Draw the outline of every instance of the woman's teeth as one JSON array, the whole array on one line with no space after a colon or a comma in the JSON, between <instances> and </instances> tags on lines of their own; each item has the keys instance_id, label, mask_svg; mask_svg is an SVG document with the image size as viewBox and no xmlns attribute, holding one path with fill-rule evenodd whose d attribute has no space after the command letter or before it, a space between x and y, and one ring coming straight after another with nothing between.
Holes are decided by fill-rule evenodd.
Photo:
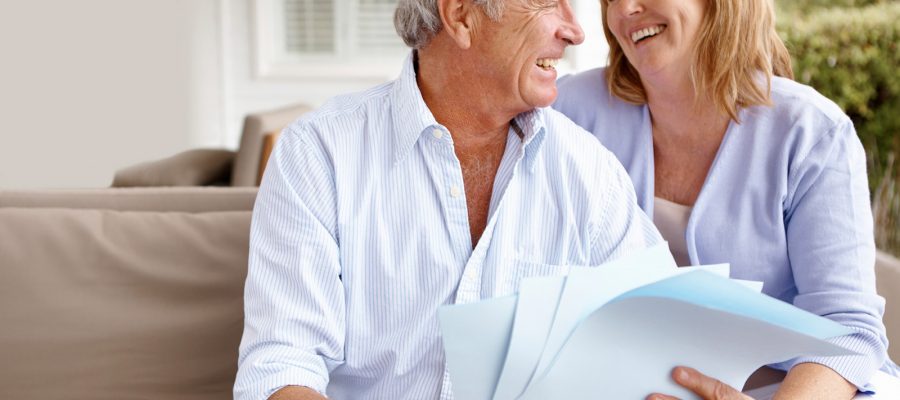
<instances>
[{"instance_id":1,"label":"woman's teeth","mask_svg":"<svg viewBox=\"0 0 900 400\"><path fill-rule=\"evenodd\" d=\"M658 34L665 30L665 25L658 25L656 26L650 27L642 29L631 34L631 37L634 43L636 43L641 40Z\"/></svg>"},{"instance_id":2,"label":"woman's teeth","mask_svg":"<svg viewBox=\"0 0 900 400\"><path fill-rule=\"evenodd\" d=\"M542 58L537 60L536 65L546 70L553 69L554 69L557 64L559 63L560 59L552 58Z\"/></svg>"}]
</instances>

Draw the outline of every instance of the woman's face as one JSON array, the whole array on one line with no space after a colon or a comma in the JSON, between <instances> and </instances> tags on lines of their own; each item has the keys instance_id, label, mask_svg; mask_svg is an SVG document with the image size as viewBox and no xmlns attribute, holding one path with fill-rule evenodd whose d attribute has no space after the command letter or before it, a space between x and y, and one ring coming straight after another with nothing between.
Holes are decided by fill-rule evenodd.
<instances>
[{"instance_id":1,"label":"woman's face","mask_svg":"<svg viewBox=\"0 0 900 400\"><path fill-rule=\"evenodd\" d=\"M607 25L629 61L643 77L664 72L669 76L678 76L673 74L688 74L693 60L693 54L702 20L706 11L706 0L601 0L607 2Z\"/></svg>"}]
</instances>

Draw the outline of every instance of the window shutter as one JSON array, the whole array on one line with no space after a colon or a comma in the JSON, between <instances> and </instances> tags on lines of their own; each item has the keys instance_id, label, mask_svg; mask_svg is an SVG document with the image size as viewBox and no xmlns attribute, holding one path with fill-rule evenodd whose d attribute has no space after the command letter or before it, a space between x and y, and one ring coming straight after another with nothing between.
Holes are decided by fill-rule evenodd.
<instances>
[{"instance_id":1,"label":"window shutter","mask_svg":"<svg viewBox=\"0 0 900 400\"><path fill-rule=\"evenodd\" d=\"M358 5L355 26L356 30L355 34L358 54L382 54L386 52L401 52L405 50L405 45L396 33L393 22L393 17L396 6L398 0L355 0Z\"/></svg>"},{"instance_id":2,"label":"window shutter","mask_svg":"<svg viewBox=\"0 0 900 400\"><path fill-rule=\"evenodd\" d=\"M393 14L398 0L342 0L292 0L282 0L284 18L284 50L289 54L305 55L312 54L328 55L350 60L360 56L379 56L405 52L406 48L394 29Z\"/></svg>"},{"instance_id":3,"label":"window shutter","mask_svg":"<svg viewBox=\"0 0 900 400\"><path fill-rule=\"evenodd\" d=\"M315 53L334 54L337 49L337 40L335 0L283 0L285 24L285 50L289 53L295 53L306 54Z\"/></svg>"}]
</instances>

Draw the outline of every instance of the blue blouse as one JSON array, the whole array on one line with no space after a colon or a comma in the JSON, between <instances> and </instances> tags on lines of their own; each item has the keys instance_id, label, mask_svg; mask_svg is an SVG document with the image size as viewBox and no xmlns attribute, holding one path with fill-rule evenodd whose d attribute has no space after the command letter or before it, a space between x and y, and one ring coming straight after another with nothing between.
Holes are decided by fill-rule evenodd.
<instances>
[{"instance_id":1,"label":"blue blouse","mask_svg":"<svg viewBox=\"0 0 900 400\"><path fill-rule=\"evenodd\" d=\"M854 329L856 333L833 340L837 343L861 354L855 356L799 358L775 366L786 370L802 361L827 365L864 391L872 374L881 367L891 372L893 364L887 358L887 341L882 320L885 299L876 294L874 266L875 248L864 150L847 115L835 104L811 88L783 78L773 78L771 95L774 106L755 106L739 111L740 124L731 121L690 216L685 235L691 264L731 263L731 277L764 282L764 293L818 315L824 316ZM559 97L554 107L596 136L622 162L633 181L641 208L652 217L654 201L654 161L651 122L648 106L627 104L609 93L603 69L596 69L559 79Z\"/></svg>"}]
</instances>

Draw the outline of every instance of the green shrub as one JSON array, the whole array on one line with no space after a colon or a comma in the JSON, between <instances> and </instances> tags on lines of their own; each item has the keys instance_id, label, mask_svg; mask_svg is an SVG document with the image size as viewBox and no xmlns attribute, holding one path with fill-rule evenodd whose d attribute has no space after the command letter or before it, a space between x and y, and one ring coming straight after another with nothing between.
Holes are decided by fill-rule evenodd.
<instances>
[{"instance_id":1,"label":"green shrub","mask_svg":"<svg viewBox=\"0 0 900 400\"><path fill-rule=\"evenodd\" d=\"M812 86L843 108L853 121L861 140L866 147L869 163L869 176L878 228L878 245L884 249L900 255L900 186L900 168L894 165L894 157L900 155L900 48L900 1L806 0L794 2L784 1L779 3L778 30L791 52L796 81ZM823 7L818 9L800 9L813 6Z\"/></svg>"},{"instance_id":2,"label":"green shrub","mask_svg":"<svg viewBox=\"0 0 900 400\"><path fill-rule=\"evenodd\" d=\"M889 3L889 0L781 0L776 2L779 9L782 13L786 12L790 13L795 12L806 13L812 10L816 10L826 8L836 8L861 7L876 4L880 4Z\"/></svg>"}]
</instances>

